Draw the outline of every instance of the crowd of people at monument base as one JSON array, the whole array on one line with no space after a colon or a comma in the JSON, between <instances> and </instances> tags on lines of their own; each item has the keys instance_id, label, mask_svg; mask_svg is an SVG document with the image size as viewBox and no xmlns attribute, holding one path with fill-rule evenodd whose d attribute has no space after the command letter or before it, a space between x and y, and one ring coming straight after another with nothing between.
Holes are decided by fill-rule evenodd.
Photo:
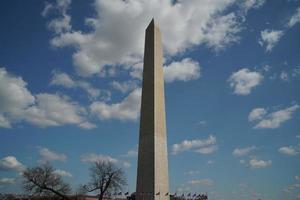
<instances>
[{"instance_id":1,"label":"crowd of people at monument base","mask_svg":"<svg viewBox=\"0 0 300 200\"><path fill-rule=\"evenodd\" d=\"M165 196L170 196L170 200L208 200L208 195L206 194L201 193L199 194L196 193L192 194L191 193L185 194L178 194L176 193L172 194L166 193ZM135 192L128 196L127 195L127 200L135 200L136 198L136 194ZM143 197L148 196L146 197L153 196L153 200L154 198L154 196L153 194L149 193L146 194L142 193L143 194L139 194ZM154 195L156 195L163 195L159 192Z\"/></svg>"},{"instance_id":2,"label":"crowd of people at monument base","mask_svg":"<svg viewBox=\"0 0 300 200\"><path fill-rule=\"evenodd\" d=\"M0 200L58 200L62 199L56 196L52 197L39 196L41 197L33 197L26 195L5 194L1 194L0 192ZM174 194L175 195L170 195L170 200L208 200L208 198L207 194L199 194L192 197L192 195L178 195L178 196ZM98 199L98 196L92 195L68 195L69 199L76 200L94 200ZM105 197L102 199L107 200L135 200L135 193L133 193L129 196L115 197ZM127 195L130 193L124 193L124 195L127 194Z\"/></svg>"}]
</instances>

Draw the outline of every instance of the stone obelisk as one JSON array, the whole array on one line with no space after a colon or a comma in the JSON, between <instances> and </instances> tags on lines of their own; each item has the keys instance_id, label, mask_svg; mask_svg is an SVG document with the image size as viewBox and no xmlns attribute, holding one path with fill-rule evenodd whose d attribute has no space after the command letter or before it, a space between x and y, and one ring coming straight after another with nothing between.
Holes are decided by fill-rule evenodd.
<instances>
[{"instance_id":1,"label":"stone obelisk","mask_svg":"<svg viewBox=\"0 0 300 200\"><path fill-rule=\"evenodd\" d=\"M169 189L168 166L167 143L165 113L164 81L164 79L162 63L163 59L161 39L161 33L153 18L146 30L145 40L144 59L142 94L141 110L139 139L138 160L136 195L137 200L169 200Z\"/></svg>"}]
</instances>

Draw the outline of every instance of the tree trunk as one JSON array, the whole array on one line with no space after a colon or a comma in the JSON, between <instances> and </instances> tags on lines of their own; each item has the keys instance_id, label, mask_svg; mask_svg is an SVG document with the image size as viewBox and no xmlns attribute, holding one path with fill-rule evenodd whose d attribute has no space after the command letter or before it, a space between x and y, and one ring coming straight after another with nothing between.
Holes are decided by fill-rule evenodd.
<instances>
[{"instance_id":1,"label":"tree trunk","mask_svg":"<svg viewBox=\"0 0 300 200\"><path fill-rule=\"evenodd\" d=\"M103 200L104 193L100 193L98 200Z\"/></svg>"}]
</instances>

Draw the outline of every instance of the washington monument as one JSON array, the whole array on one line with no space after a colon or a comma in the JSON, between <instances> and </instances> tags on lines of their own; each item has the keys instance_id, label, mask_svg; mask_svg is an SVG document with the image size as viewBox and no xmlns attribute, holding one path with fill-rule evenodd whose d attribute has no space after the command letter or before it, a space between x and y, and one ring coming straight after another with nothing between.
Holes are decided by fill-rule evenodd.
<instances>
[{"instance_id":1,"label":"washington monument","mask_svg":"<svg viewBox=\"0 0 300 200\"><path fill-rule=\"evenodd\" d=\"M169 200L169 187L168 166L167 143L165 113L164 83L164 79L162 63L163 57L161 40L161 36L159 28L152 19L146 30L145 40L144 59L142 94L141 110L139 139L138 162L137 176L136 195L136 200Z\"/></svg>"}]
</instances>

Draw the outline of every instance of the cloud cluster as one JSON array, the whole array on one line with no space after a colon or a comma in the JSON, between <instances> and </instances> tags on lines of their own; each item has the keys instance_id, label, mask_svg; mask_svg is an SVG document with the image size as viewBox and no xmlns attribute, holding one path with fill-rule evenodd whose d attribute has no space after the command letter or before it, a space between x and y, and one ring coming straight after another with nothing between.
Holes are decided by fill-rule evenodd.
<instances>
[{"instance_id":1,"label":"cloud cluster","mask_svg":"<svg viewBox=\"0 0 300 200\"><path fill-rule=\"evenodd\" d=\"M298 7L296 11L292 17L290 19L288 23L288 27L292 27L296 24L300 22L300 7Z\"/></svg>"},{"instance_id":2,"label":"cloud cluster","mask_svg":"<svg viewBox=\"0 0 300 200\"><path fill-rule=\"evenodd\" d=\"M202 140L185 140L178 144L174 144L172 147L172 154L176 155L177 154L181 152L188 151L193 151L202 154L210 154L214 152L218 149L217 144L216 146L217 141L215 136L209 135L210 136L206 139Z\"/></svg>"},{"instance_id":3,"label":"cloud cluster","mask_svg":"<svg viewBox=\"0 0 300 200\"><path fill-rule=\"evenodd\" d=\"M283 36L284 32L280 30L270 30L266 29L266 30L261 31L261 40L260 38L259 43L260 45L265 47L266 51L267 52L271 52L271 51L275 45L279 42L280 38Z\"/></svg>"},{"instance_id":4,"label":"cloud cluster","mask_svg":"<svg viewBox=\"0 0 300 200\"><path fill-rule=\"evenodd\" d=\"M268 113L266 109L262 108L256 108L251 111L248 117L249 121L258 121L254 128L263 128L274 129L280 127L282 124L290 119L291 119L292 115L299 107L300 106L296 104L287 108L276 111L269 113Z\"/></svg>"},{"instance_id":5,"label":"cloud cluster","mask_svg":"<svg viewBox=\"0 0 300 200\"><path fill-rule=\"evenodd\" d=\"M199 63L196 62L189 58L186 58L182 60L177 62L175 61L166 66L164 66L164 76L165 82L172 82L177 80L182 81L186 81L193 80L199 78L201 74L200 71L201 67L200 69Z\"/></svg>"},{"instance_id":6,"label":"cloud cluster","mask_svg":"<svg viewBox=\"0 0 300 200\"><path fill-rule=\"evenodd\" d=\"M111 82L111 86L115 89L123 93L128 93L126 92L131 91L137 88L138 86L138 85L137 81L129 80L130 81L121 82L115 81Z\"/></svg>"},{"instance_id":7,"label":"cloud cluster","mask_svg":"<svg viewBox=\"0 0 300 200\"><path fill-rule=\"evenodd\" d=\"M210 186L212 186L214 185L214 181L211 179L195 179L197 180L192 180L188 182L189 184L194 185Z\"/></svg>"},{"instance_id":8,"label":"cloud cluster","mask_svg":"<svg viewBox=\"0 0 300 200\"><path fill-rule=\"evenodd\" d=\"M109 156L101 155L103 154L99 154L89 153L91 154L86 154L81 156L81 161L84 162L90 163L97 162L106 162L117 163L118 161L118 160Z\"/></svg>"},{"instance_id":9,"label":"cloud cluster","mask_svg":"<svg viewBox=\"0 0 300 200\"><path fill-rule=\"evenodd\" d=\"M53 9L60 11L61 15L51 19L48 26L55 34L51 41L51 45L57 48L70 47L74 48L73 60L75 68L78 74L82 76L89 76L94 74L101 73L111 66L119 65L132 66L142 61L143 48L144 42L144 29L150 21L153 16L160 25L163 38L163 46L167 57L176 55L198 45L204 45L215 50L223 49L239 40L238 34L241 30L241 20L250 8L257 8L263 5L264 1L260 0L249 0L245 1L225 0L186 1L152 0L134 0L124 1L120 0L112 1L95 0L93 5L96 12L96 17L85 19L85 23L92 30L87 32L72 29L70 22L71 17L67 13L68 1L61 6L53 4L47 4L43 13L48 13ZM243 12L227 12L234 3L238 4Z\"/></svg>"},{"instance_id":10,"label":"cloud cluster","mask_svg":"<svg viewBox=\"0 0 300 200\"><path fill-rule=\"evenodd\" d=\"M87 129L95 127L96 126L88 122L86 110L76 102L71 101L69 97L64 95L57 94L41 93L34 96L27 88L27 84L21 77L8 73L5 68L0 68L0 127L10 128L12 123L22 121L26 121L32 124L40 127L57 126L68 124L74 124L79 126L79 127Z\"/></svg>"},{"instance_id":11,"label":"cloud cluster","mask_svg":"<svg viewBox=\"0 0 300 200\"><path fill-rule=\"evenodd\" d=\"M298 155L300 152L300 148L297 146L282 146L284 147L280 147L278 150L280 153L285 155L292 156Z\"/></svg>"},{"instance_id":12,"label":"cloud cluster","mask_svg":"<svg viewBox=\"0 0 300 200\"><path fill-rule=\"evenodd\" d=\"M25 169L25 166L20 162L15 158L17 157L12 156L8 156L3 158L0 160L0 170L5 170L21 172Z\"/></svg>"},{"instance_id":13,"label":"cloud cluster","mask_svg":"<svg viewBox=\"0 0 300 200\"><path fill-rule=\"evenodd\" d=\"M43 162L48 161L58 161L65 162L67 158L65 154L58 153L50 150L47 148L40 148L39 153Z\"/></svg>"},{"instance_id":14,"label":"cloud cluster","mask_svg":"<svg viewBox=\"0 0 300 200\"><path fill-rule=\"evenodd\" d=\"M132 165L127 161L123 161L116 158L114 158L110 156L99 154L89 153L91 154L87 154L81 155L81 161L86 163L103 162L107 162L114 163L114 164L118 163L122 165L126 168L128 168Z\"/></svg>"},{"instance_id":15,"label":"cloud cluster","mask_svg":"<svg viewBox=\"0 0 300 200\"><path fill-rule=\"evenodd\" d=\"M106 91L103 91L99 89L95 88L89 83L85 81L80 80L76 80L72 79L68 74L56 70L52 72L52 79L50 83L50 85L57 86L61 86L67 88L71 88L75 89L77 88L81 89L86 92L91 100L93 100L97 98L101 95L103 100L109 100L110 98L110 92Z\"/></svg>"},{"instance_id":16,"label":"cloud cluster","mask_svg":"<svg viewBox=\"0 0 300 200\"><path fill-rule=\"evenodd\" d=\"M238 148L234 149L233 153L232 154L237 157L239 157L247 155L251 152L257 149L257 147L255 146L250 146L248 147L242 148Z\"/></svg>"},{"instance_id":17,"label":"cloud cluster","mask_svg":"<svg viewBox=\"0 0 300 200\"><path fill-rule=\"evenodd\" d=\"M10 184L14 184L15 182L15 178L0 178L0 186L3 185Z\"/></svg>"},{"instance_id":18,"label":"cloud cluster","mask_svg":"<svg viewBox=\"0 0 300 200\"><path fill-rule=\"evenodd\" d=\"M251 169L255 169L262 168L270 167L272 165L272 161L270 160L259 160L255 158L253 158L249 160L249 165Z\"/></svg>"},{"instance_id":19,"label":"cloud cluster","mask_svg":"<svg viewBox=\"0 0 300 200\"><path fill-rule=\"evenodd\" d=\"M101 120L116 119L124 121L132 120L137 120L138 116L139 116L141 99L141 90L142 89L138 88L134 90L129 94L129 95L120 102L118 103L108 104L102 101L97 101L93 102L90 106L90 112Z\"/></svg>"},{"instance_id":20,"label":"cloud cluster","mask_svg":"<svg viewBox=\"0 0 300 200\"><path fill-rule=\"evenodd\" d=\"M251 71L247 68L243 68L238 71L233 73L228 80L229 84L230 82L230 87L234 89L234 93L238 95L249 95L252 89L257 86L261 83L264 77L263 76L261 73L255 71Z\"/></svg>"},{"instance_id":21,"label":"cloud cluster","mask_svg":"<svg viewBox=\"0 0 300 200\"><path fill-rule=\"evenodd\" d=\"M62 170L58 169L54 171L54 174L56 174L62 177L70 177L71 179L72 175L72 174L64 170Z\"/></svg>"}]
</instances>

